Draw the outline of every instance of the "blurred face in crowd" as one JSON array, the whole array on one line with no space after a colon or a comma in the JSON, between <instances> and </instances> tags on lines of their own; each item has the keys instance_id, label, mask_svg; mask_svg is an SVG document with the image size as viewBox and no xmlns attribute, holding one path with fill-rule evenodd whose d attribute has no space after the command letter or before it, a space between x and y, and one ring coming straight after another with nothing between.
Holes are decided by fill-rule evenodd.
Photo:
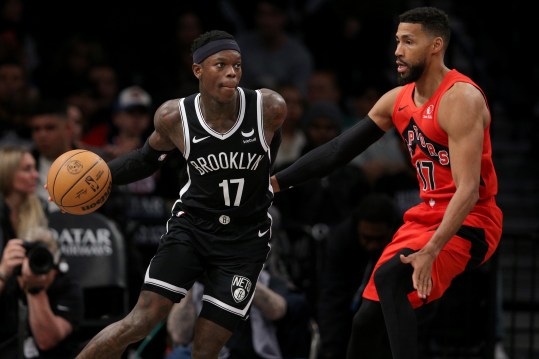
<instances>
[{"instance_id":1,"label":"blurred face in crowd","mask_svg":"<svg viewBox=\"0 0 539 359\"><path fill-rule=\"evenodd\" d=\"M99 100L103 102L103 105L109 105L113 103L118 93L118 82L117 75L115 69L111 67L106 65L96 66L91 69L89 73L89 77L90 81L94 84Z\"/></svg>"},{"instance_id":2,"label":"blurred face in crowd","mask_svg":"<svg viewBox=\"0 0 539 359\"><path fill-rule=\"evenodd\" d=\"M314 102L325 101L334 103L338 103L341 95L340 92L335 75L335 74L330 72L324 71L318 71L313 73L309 79L308 86L308 101L312 103Z\"/></svg>"},{"instance_id":3,"label":"blurred face in crowd","mask_svg":"<svg viewBox=\"0 0 539 359\"><path fill-rule=\"evenodd\" d=\"M32 138L39 152L45 157L50 160L54 160L60 155L68 150L70 141L72 140L72 133L71 126L67 119L58 114L43 114L34 116L31 119L30 124L32 131Z\"/></svg>"},{"instance_id":4,"label":"blurred face in crowd","mask_svg":"<svg viewBox=\"0 0 539 359\"><path fill-rule=\"evenodd\" d=\"M283 126L297 127L303 115L304 111L304 99L302 94L299 88L294 86L289 86L285 87L282 87L279 92L285 101L287 105L287 116Z\"/></svg>"},{"instance_id":5,"label":"blurred face in crowd","mask_svg":"<svg viewBox=\"0 0 539 359\"><path fill-rule=\"evenodd\" d=\"M76 106L72 105L68 105L67 112L67 119L72 131L73 140L76 141L80 140L82 137L84 129L84 118L81 110Z\"/></svg>"},{"instance_id":6,"label":"blurred face in crowd","mask_svg":"<svg viewBox=\"0 0 539 359\"><path fill-rule=\"evenodd\" d=\"M392 237L393 233L392 229L387 223L379 222L373 222L365 220L360 220L357 227L359 239L361 246L365 248L368 252L374 252L381 251L387 243L389 243Z\"/></svg>"},{"instance_id":7,"label":"blurred face in crowd","mask_svg":"<svg viewBox=\"0 0 539 359\"><path fill-rule=\"evenodd\" d=\"M255 19L258 30L264 39L271 40L281 35L286 25L286 15L283 11L269 1L260 1L257 5L255 16Z\"/></svg>"},{"instance_id":8,"label":"blurred face in crowd","mask_svg":"<svg viewBox=\"0 0 539 359\"><path fill-rule=\"evenodd\" d=\"M22 157L19 165L14 175L13 180L13 191L18 192L22 194L30 194L35 192L39 179L39 175L36 169L36 163L33 157L29 152L25 152Z\"/></svg>"},{"instance_id":9,"label":"blurred face in crowd","mask_svg":"<svg viewBox=\"0 0 539 359\"><path fill-rule=\"evenodd\" d=\"M0 101L5 101L15 97L22 92L25 88L25 74L24 70L21 65L13 64L5 64L0 67Z\"/></svg>"},{"instance_id":10,"label":"blurred face in crowd","mask_svg":"<svg viewBox=\"0 0 539 359\"><path fill-rule=\"evenodd\" d=\"M144 107L140 107L122 111L118 111L114 116L113 120L119 131L122 134L132 137L142 136L147 129L150 125L151 121L151 116L148 110Z\"/></svg>"},{"instance_id":11,"label":"blurred face in crowd","mask_svg":"<svg viewBox=\"0 0 539 359\"><path fill-rule=\"evenodd\" d=\"M339 133L339 128L332 119L325 117L319 117L312 120L308 126L306 132L309 139L313 145L318 146L323 144L327 142L336 137Z\"/></svg>"}]
</instances>

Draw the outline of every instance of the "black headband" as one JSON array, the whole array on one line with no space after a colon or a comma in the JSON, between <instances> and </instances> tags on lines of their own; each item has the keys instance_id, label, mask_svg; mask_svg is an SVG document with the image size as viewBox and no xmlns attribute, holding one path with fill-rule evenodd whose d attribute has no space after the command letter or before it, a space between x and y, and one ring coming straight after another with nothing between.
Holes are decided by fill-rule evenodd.
<instances>
[{"instance_id":1,"label":"black headband","mask_svg":"<svg viewBox=\"0 0 539 359\"><path fill-rule=\"evenodd\" d=\"M220 40L215 40L205 44L196 50L193 54L193 62L198 64L205 60L208 57L220 51L225 50L233 50L241 52L239 47L236 41L232 39L218 39Z\"/></svg>"}]
</instances>

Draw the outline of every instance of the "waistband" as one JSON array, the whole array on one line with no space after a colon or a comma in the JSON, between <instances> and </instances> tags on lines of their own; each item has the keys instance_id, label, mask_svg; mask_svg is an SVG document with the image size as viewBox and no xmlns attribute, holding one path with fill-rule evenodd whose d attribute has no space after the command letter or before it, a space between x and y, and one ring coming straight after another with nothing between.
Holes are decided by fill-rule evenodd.
<instances>
[{"instance_id":1,"label":"waistband","mask_svg":"<svg viewBox=\"0 0 539 359\"><path fill-rule=\"evenodd\" d=\"M450 200L451 199L447 199L423 198L423 203L431 207L445 207L449 204ZM474 207L477 206L484 206L489 205L496 204L495 197L486 197L488 198L480 199L475 203Z\"/></svg>"},{"instance_id":2,"label":"waistband","mask_svg":"<svg viewBox=\"0 0 539 359\"><path fill-rule=\"evenodd\" d=\"M188 214L202 219L211 222L221 225L227 225L231 224L236 225L251 225L263 222L267 220L268 218L267 212L258 212L254 214L247 216L236 216L224 213L214 213L209 211L191 207L187 207L181 204L182 203L178 203L174 206L173 213L177 213L178 211L182 211Z\"/></svg>"}]
</instances>

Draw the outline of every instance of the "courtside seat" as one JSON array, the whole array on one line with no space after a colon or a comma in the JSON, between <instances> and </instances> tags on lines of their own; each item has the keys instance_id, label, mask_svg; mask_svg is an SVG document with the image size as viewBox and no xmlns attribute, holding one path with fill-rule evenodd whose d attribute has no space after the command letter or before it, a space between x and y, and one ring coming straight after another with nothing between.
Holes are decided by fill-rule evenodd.
<instances>
[{"instance_id":1,"label":"courtside seat","mask_svg":"<svg viewBox=\"0 0 539 359\"><path fill-rule=\"evenodd\" d=\"M84 317L79 329L79 336L83 339L88 339L109 324L124 317L128 311L127 265L126 260L126 250L123 236L114 222L97 212L84 215L76 215L54 212L49 217L50 227L55 230L64 259L68 263L70 275L78 281L83 290L84 302Z\"/></svg>"}]
</instances>

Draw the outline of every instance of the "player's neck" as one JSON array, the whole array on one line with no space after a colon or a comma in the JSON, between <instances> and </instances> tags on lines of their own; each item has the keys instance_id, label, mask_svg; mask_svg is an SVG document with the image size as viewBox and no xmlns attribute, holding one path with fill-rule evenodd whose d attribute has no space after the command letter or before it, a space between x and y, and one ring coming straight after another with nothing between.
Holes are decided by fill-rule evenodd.
<instances>
[{"instance_id":1,"label":"player's neck","mask_svg":"<svg viewBox=\"0 0 539 359\"><path fill-rule=\"evenodd\" d=\"M207 101L201 101L200 106L205 122L214 130L221 133L228 131L236 122L237 120L239 108L239 97L236 93L234 100L225 103L211 100Z\"/></svg>"},{"instance_id":2,"label":"player's neck","mask_svg":"<svg viewBox=\"0 0 539 359\"><path fill-rule=\"evenodd\" d=\"M446 67L447 66L442 66L435 69L430 70L425 72L423 76L415 83L414 100L417 106L421 106L424 103L431 98L442 82L447 73L451 70Z\"/></svg>"}]
</instances>

